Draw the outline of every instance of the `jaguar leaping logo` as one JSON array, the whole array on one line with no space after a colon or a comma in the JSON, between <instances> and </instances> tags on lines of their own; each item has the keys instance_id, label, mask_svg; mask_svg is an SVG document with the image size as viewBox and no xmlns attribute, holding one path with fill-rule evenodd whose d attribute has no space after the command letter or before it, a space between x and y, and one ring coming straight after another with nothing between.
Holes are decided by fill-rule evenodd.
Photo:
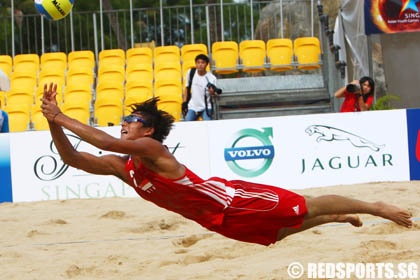
<instances>
[{"instance_id":1,"label":"jaguar leaping logo","mask_svg":"<svg viewBox=\"0 0 420 280\"><path fill-rule=\"evenodd\" d=\"M316 139L317 142L324 141L348 141L354 146L360 148L368 148L376 152L385 146L376 144L369 140L349 132L339 129L332 127L321 125L311 125L304 131L310 136L315 134L320 135Z\"/></svg>"}]
</instances>

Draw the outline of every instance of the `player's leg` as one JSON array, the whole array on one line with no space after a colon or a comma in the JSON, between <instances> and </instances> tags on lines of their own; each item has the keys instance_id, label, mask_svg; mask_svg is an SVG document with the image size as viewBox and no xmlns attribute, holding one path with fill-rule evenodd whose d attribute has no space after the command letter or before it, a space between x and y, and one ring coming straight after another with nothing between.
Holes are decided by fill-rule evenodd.
<instances>
[{"instance_id":1,"label":"player's leg","mask_svg":"<svg viewBox=\"0 0 420 280\"><path fill-rule=\"evenodd\" d=\"M412 226L411 215L409 212L393 205L382 202L376 202L372 203L359 200L336 195L326 195L307 199L306 203L308 211L306 219L310 219L318 216L340 214L369 214L387 219L406 227Z\"/></svg>"},{"instance_id":2,"label":"player's leg","mask_svg":"<svg viewBox=\"0 0 420 280\"><path fill-rule=\"evenodd\" d=\"M308 211L300 228L284 228L279 231L277 240L281 240L287 236L293 234L309 229L316 226L332 222L349 223L355 226L361 226L362 223L357 215L350 215L353 214L369 214L381 217L392 221L400 225L407 227L412 227L411 215L409 212L393 205L382 202L376 202L372 203L336 195L325 195L320 197L309 198L306 200L306 204Z\"/></svg>"},{"instance_id":3,"label":"player's leg","mask_svg":"<svg viewBox=\"0 0 420 280\"><path fill-rule=\"evenodd\" d=\"M357 215L322 215L317 217L309 218L305 217L305 218L300 228L283 228L279 230L277 239L278 241L292 234L298 233L322 224L331 223L335 222L338 223L349 223L354 226L359 227L363 225L360 219Z\"/></svg>"}]
</instances>

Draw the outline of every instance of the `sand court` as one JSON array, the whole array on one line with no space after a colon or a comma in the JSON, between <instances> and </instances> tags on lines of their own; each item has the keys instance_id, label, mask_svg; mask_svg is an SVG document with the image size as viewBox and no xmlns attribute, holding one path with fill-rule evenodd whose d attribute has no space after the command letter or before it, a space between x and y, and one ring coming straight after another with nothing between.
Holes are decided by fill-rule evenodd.
<instances>
[{"instance_id":1,"label":"sand court","mask_svg":"<svg viewBox=\"0 0 420 280\"><path fill-rule=\"evenodd\" d=\"M287 268L293 262L304 264L316 262L335 263L339 262L360 263L414 263L420 268L420 181L411 181L337 186L299 190L298 193L310 196L326 194L337 194L370 201L383 200L407 209L413 214L414 227L407 229L380 218L367 215L360 215L365 226L358 228L345 224L328 224L288 237L284 240L268 247L231 240L215 233L210 232L193 222L138 198L77 199L62 201L46 201L27 203L0 203L0 274L2 279L192 279L290 279Z\"/></svg>"}]
</instances>

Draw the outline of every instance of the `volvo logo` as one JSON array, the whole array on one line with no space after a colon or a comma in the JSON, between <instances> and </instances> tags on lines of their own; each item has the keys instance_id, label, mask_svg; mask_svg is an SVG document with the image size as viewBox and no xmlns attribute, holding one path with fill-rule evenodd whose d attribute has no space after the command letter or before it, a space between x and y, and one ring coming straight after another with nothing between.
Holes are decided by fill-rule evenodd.
<instances>
[{"instance_id":1,"label":"volvo logo","mask_svg":"<svg viewBox=\"0 0 420 280\"><path fill-rule=\"evenodd\" d=\"M263 128L262 130L252 129L243 129L234 134L230 142L229 147L224 149L224 158L227 164L232 171L237 174L244 177L255 177L264 173L270 166L273 160L275 152L271 140L273 136L273 132L272 128ZM252 160L254 164L252 167L248 167L246 163L248 163ZM249 145L248 142L255 143L259 145Z\"/></svg>"}]
</instances>

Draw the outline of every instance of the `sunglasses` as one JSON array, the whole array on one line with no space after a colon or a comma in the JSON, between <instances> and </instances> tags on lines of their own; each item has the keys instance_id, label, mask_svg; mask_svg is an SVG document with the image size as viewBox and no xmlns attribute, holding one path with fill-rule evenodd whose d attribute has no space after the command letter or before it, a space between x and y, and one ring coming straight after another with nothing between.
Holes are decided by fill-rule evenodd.
<instances>
[{"instance_id":1,"label":"sunglasses","mask_svg":"<svg viewBox=\"0 0 420 280\"><path fill-rule=\"evenodd\" d=\"M133 115L129 115L129 116L124 117L123 121L129 123L137 122L141 122L143 125L147 125L146 119L145 121L143 118Z\"/></svg>"}]
</instances>

